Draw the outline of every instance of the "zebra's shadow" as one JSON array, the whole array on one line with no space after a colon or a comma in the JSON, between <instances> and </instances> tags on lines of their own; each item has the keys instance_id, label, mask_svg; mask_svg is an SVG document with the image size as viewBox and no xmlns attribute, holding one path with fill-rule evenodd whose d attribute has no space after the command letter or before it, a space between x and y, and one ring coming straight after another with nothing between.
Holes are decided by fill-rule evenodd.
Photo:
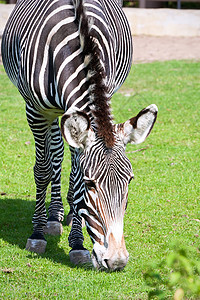
<instances>
[{"instance_id":1,"label":"zebra's shadow","mask_svg":"<svg viewBox=\"0 0 200 300\"><path fill-rule=\"evenodd\" d=\"M14 246L18 246L21 250L25 250L25 247L27 239L32 233L32 218L35 206L35 201L33 200L14 199L4 196L0 198L0 239ZM73 268L75 266L70 262L69 255L68 239L70 228L64 225L64 237L62 238L59 236L44 236L47 240L47 245L46 252L40 255L31 253L26 250L25 255L29 258L37 259L38 256L50 259L54 262L60 263L69 267ZM84 269L87 266L83 266Z\"/></svg>"}]
</instances>

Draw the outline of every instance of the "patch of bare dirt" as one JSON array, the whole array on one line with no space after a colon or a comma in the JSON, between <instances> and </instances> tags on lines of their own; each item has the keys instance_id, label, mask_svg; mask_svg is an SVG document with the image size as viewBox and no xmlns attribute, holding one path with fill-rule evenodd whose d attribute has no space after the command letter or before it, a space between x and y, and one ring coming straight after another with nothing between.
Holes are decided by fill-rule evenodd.
<instances>
[{"instance_id":1,"label":"patch of bare dirt","mask_svg":"<svg viewBox=\"0 0 200 300\"><path fill-rule=\"evenodd\" d=\"M133 59L135 63L141 63L157 61L178 60L193 60L200 61L200 37L171 37L139 36L134 36L133 39L134 51L134 55Z\"/></svg>"}]
</instances>

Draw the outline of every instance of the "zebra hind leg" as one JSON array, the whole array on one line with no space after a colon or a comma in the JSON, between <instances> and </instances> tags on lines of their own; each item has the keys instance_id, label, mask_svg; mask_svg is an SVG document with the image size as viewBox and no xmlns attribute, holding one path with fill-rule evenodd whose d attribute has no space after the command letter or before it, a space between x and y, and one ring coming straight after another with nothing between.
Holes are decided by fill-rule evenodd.
<instances>
[{"instance_id":1,"label":"zebra hind leg","mask_svg":"<svg viewBox=\"0 0 200 300\"><path fill-rule=\"evenodd\" d=\"M61 165L63 160L64 150L64 146L61 134L59 127L58 118L53 123L51 127L51 144L50 146L51 158L53 166L53 173L51 183L51 202L48 210L49 212L49 217L45 228L44 229L44 234L56 235L60 235L63 233L63 229L61 221L63 221L64 217L64 210L62 201L61 196Z\"/></svg>"},{"instance_id":2,"label":"zebra hind leg","mask_svg":"<svg viewBox=\"0 0 200 300\"><path fill-rule=\"evenodd\" d=\"M36 162L34 169L34 173L36 184L36 203L34 215L32 220L33 226L33 233L27 241L26 248L28 250L32 252L40 253L44 253L46 248L47 243L44 237L44 229L46 225L47 221L47 217L46 212L45 203L47 184L47 182L50 182L51 172L46 166L42 166L42 164L38 164L38 162ZM43 185L39 186L39 182L41 183L44 179L45 177L46 183L45 185ZM48 174L48 179L46 174Z\"/></svg>"},{"instance_id":3,"label":"zebra hind leg","mask_svg":"<svg viewBox=\"0 0 200 300\"><path fill-rule=\"evenodd\" d=\"M34 136L35 141L36 153L36 162L34 168L34 175L36 186L36 203L34 215L32 219L33 227L33 234L27 239L26 249L33 252L40 253L44 253L46 248L47 243L44 237L44 229L46 225L47 221L47 217L45 205L46 192L48 184L50 183L53 175L53 165L51 159L50 151L51 129L50 125L47 121L31 104L27 104L26 109L27 119L30 127Z\"/></svg>"}]
</instances>

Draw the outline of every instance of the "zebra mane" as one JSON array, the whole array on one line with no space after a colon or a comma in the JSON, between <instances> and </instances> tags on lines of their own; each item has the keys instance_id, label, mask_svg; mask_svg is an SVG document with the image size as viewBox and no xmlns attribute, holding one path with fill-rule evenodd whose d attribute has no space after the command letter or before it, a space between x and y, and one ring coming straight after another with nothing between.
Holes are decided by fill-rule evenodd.
<instances>
[{"instance_id":1,"label":"zebra mane","mask_svg":"<svg viewBox=\"0 0 200 300\"><path fill-rule=\"evenodd\" d=\"M94 117L95 127L97 127L97 133L98 137L102 138L107 148L112 148L114 145L114 140L115 142L113 131L112 117L110 109L110 98L108 95L108 90L105 84L105 72L103 67L100 61L100 51L97 42L95 42L95 37L91 35L90 24L83 5L84 0L76 0L76 18L79 23L80 40L83 53L85 57L84 62L86 67L87 73L87 77L89 85L89 89L90 107L92 114Z\"/></svg>"}]
</instances>

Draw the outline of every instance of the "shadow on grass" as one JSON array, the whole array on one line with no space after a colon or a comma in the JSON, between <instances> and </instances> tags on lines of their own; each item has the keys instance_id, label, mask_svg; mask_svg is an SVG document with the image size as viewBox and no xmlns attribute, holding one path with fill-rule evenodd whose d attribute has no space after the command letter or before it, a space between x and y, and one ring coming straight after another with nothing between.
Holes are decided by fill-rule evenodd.
<instances>
[{"instance_id":1,"label":"shadow on grass","mask_svg":"<svg viewBox=\"0 0 200 300\"><path fill-rule=\"evenodd\" d=\"M35 200L11 199L13 198L0 197L0 238L12 245L17 245L20 249L24 250L26 245L27 239L32 233L32 217L34 212L35 206ZM45 237L47 241L47 245L46 252L40 255L34 254L27 251L27 257L36 258L39 256L42 257L47 258L55 262L63 264L68 266L72 268L76 266L70 263L69 256L64 250L64 249L59 247L59 243L61 238L60 236L51 236L47 235ZM89 266L83 266L81 267L88 269ZM68 243L68 233L66 239L66 243Z\"/></svg>"}]
</instances>

